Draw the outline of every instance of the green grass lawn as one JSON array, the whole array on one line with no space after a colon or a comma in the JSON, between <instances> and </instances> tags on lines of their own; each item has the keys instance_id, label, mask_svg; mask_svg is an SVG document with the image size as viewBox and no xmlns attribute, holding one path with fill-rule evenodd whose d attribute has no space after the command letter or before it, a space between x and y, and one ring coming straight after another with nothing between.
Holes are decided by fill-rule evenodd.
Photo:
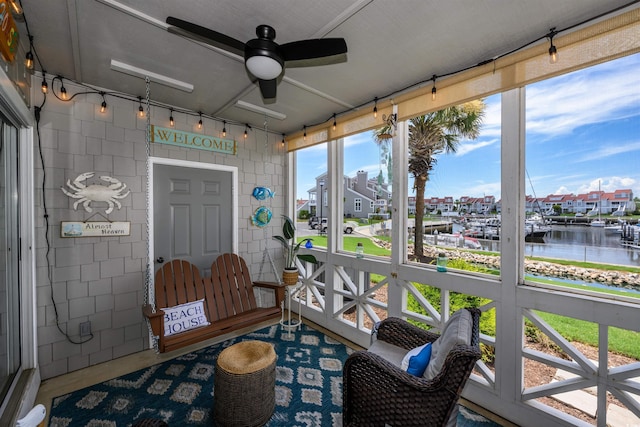
<instances>
[{"instance_id":1,"label":"green grass lawn","mask_svg":"<svg viewBox=\"0 0 640 427\"><path fill-rule=\"evenodd\" d=\"M590 345L595 347L599 347L598 334L598 324L581 320L543 312L535 312L568 341L575 341ZM640 333L638 332L620 329L615 327L609 327L609 349L610 351L640 360Z\"/></svg>"},{"instance_id":2,"label":"green grass lawn","mask_svg":"<svg viewBox=\"0 0 640 427\"><path fill-rule=\"evenodd\" d=\"M343 238L343 243L344 251L355 253L355 249L358 242L363 244L365 255L384 256L390 256L390 250L382 248L374 244L369 238L344 235ZM312 243L314 247L325 248L327 247L327 236L314 235L316 236L305 236L313 239ZM297 241L303 240L302 238L298 238Z\"/></svg>"}]
</instances>

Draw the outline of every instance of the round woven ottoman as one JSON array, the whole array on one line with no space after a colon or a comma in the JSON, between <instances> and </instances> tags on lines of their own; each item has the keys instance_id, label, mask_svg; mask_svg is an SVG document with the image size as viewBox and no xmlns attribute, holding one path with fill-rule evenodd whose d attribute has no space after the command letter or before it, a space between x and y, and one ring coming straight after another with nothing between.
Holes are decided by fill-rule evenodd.
<instances>
[{"instance_id":1,"label":"round woven ottoman","mask_svg":"<svg viewBox=\"0 0 640 427\"><path fill-rule=\"evenodd\" d=\"M262 341L245 341L233 345L223 350L218 357L215 368L214 389L214 418L216 426L227 427L255 427L264 425L270 418L275 408L275 377L276 355L272 345Z\"/></svg>"}]
</instances>

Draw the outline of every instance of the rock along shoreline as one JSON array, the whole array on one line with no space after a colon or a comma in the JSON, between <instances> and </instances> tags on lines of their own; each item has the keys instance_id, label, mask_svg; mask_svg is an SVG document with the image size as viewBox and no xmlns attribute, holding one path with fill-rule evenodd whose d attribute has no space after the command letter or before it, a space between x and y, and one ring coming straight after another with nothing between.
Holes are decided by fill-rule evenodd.
<instances>
[{"instance_id":1,"label":"rock along shoreline","mask_svg":"<svg viewBox=\"0 0 640 427\"><path fill-rule=\"evenodd\" d=\"M580 280L586 282L604 284L613 287L636 290L640 291L640 273L634 273L630 272L592 269L585 268L568 265L563 265L542 261L525 259L525 273L541 276L561 278L573 280ZM436 258L439 253L444 253L450 259L462 259L470 263L485 266L489 268L499 269L500 265L500 257L480 254L448 248L436 247L428 245L424 245L424 254L429 257ZM373 238L376 244L383 247L387 246L387 242Z\"/></svg>"},{"instance_id":2,"label":"rock along shoreline","mask_svg":"<svg viewBox=\"0 0 640 427\"><path fill-rule=\"evenodd\" d=\"M582 280L586 282L605 284L610 286L636 290L640 290L640 273L634 273L622 271L601 270L585 268L568 265L563 265L542 261L525 259L525 272L529 274L550 277L564 278L575 280ZM438 253L445 253L449 259L463 259L470 263L483 265L487 267L499 269L500 265L500 257L479 254L463 251L448 249L444 249L425 245L424 249L425 255L437 257Z\"/></svg>"}]
</instances>

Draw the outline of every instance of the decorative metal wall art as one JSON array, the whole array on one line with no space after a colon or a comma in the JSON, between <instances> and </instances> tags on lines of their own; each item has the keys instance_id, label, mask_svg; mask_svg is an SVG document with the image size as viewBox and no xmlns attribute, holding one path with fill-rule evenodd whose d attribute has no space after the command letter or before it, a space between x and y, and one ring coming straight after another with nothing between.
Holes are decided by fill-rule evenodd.
<instances>
[{"instance_id":1,"label":"decorative metal wall art","mask_svg":"<svg viewBox=\"0 0 640 427\"><path fill-rule=\"evenodd\" d=\"M94 210L90 206L91 202L103 202L107 203L108 207L105 211L106 214L111 213L116 206L120 210L122 206L118 199L122 199L130 194L130 190L124 191L127 186L117 179L109 176L100 176L100 180L110 183L109 185L92 184L87 186L84 182L96 174L93 172L86 172L77 176L73 181L67 180L67 185L73 192L68 191L65 187L61 187L62 192L71 198L78 199L73 205L75 211L78 206L81 202L86 212L90 213Z\"/></svg>"}]
</instances>

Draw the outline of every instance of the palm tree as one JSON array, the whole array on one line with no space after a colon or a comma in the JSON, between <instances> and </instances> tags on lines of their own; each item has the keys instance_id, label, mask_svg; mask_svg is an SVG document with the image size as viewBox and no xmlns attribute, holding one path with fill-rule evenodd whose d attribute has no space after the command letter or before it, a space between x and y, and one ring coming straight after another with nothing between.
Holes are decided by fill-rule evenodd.
<instances>
[{"instance_id":1,"label":"palm tree","mask_svg":"<svg viewBox=\"0 0 640 427\"><path fill-rule=\"evenodd\" d=\"M416 193L416 208L414 254L417 259L421 259L424 253L422 244L424 231L423 221L424 209L424 196L426 184L430 173L437 161L435 156L442 153L452 153L456 151L461 139L474 139L478 137L485 111L485 103L481 100L476 100L457 106L450 107L418 117L409 120L409 132L408 143L409 155L408 168L414 179L414 189ZM376 143L380 144L386 141L390 132L388 125L374 131L374 139Z\"/></svg>"}]
</instances>

